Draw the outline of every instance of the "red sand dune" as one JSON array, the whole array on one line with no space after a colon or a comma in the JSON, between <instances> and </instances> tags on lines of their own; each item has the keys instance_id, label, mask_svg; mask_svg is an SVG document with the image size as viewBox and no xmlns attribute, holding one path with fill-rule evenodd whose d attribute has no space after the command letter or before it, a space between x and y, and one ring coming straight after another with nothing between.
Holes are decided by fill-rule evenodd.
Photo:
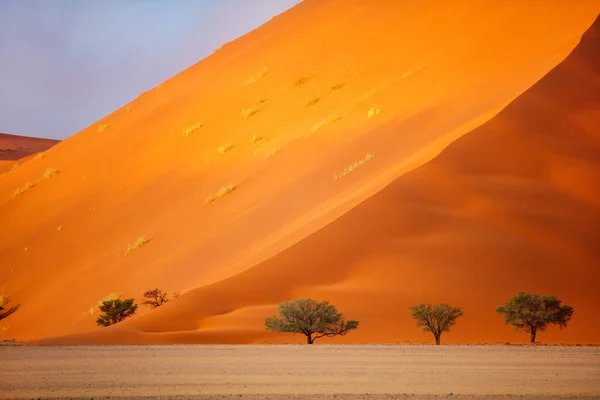
<instances>
[{"instance_id":1,"label":"red sand dune","mask_svg":"<svg viewBox=\"0 0 600 400\"><path fill-rule=\"evenodd\" d=\"M15 161L24 158L33 154L45 151L56 144L59 141L51 139L37 138L0 133L0 173L4 172L12 167Z\"/></svg>"},{"instance_id":2,"label":"red sand dune","mask_svg":"<svg viewBox=\"0 0 600 400\"><path fill-rule=\"evenodd\" d=\"M572 325L563 332L552 331L539 336L547 342L600 342L593 311L600 297L594 292L599 256L595 230L599 218L598 145L600 81L598 23L569 56L600 11L599 2L431 2L305 1L47 152L47 156L0 176L0 212L7 221L0 234L0 292L22 307L1 323L0 338L32 339L68 335L45 343L301 342L303 338L264 333L263 320L284 300L306 296L333 301L348 317L362 322L358 332L328 341L353 342L429 341L411 321L406 308L413 303L444 301L463 306L465 315L445 342L521 341L493 310L518 290L556 294L577 309ZM178 300L109 328L95 328L94 304L111 291L134 297L153 287L185 292ZM41 176L47 167L60 172L13 198L14 189ZM368 152L376 157L339 179L333 178ZM206 205L205 198L231 182L236 190ZM143 235L151 239L145 246L126 255L127 246ZM244 119L240 114L256 105L258 111ZM198 123L203 125L186 136L181 131ZM233 145L224 155L217 150L226 143Z\"/></svg>"}]
</instances>

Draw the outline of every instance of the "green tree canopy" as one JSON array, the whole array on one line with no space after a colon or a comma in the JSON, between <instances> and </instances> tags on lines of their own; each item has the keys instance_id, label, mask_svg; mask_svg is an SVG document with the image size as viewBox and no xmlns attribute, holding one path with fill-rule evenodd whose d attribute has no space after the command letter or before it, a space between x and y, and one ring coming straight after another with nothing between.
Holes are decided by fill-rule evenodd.
<instances>
[{"instance_id":1,"label":"green tree canopy","mask_svg":"<svg viewBox=\"0 0 600 400\"><path fill-rule=\"evenodd\" d=\"M99 317L96 321L97 325L106 327L117 323L135 314L138 306L134 302L134 298L122 300L118 299L105 300L100 307L100 309L104 314Z\"/></svg>"},{"instance_id":2,"label":"green tree canopy","mask_svg":"<svg viewBox=\"0 0 600 400\"><path fill-rule=\"evenodd\" d=\"M283 303L278 308L278 316L269 317L265 319L265 324L268 331L280 332L299 333L304 334L307 338L307 343L312 344L316 339L339 335L344 335L350 331L358 328L358 321L349 320L345 321L342 314L337 311L335 307L326 301L320 302L310 299L300 299Z\"/></svg>"},{"instance_id":3,"label":"green tree canopy","mask_svg":"<svg viewBox=\"0 0 600 400\"><path fill-rule=\"evenodd\" d=\"M538 331L545 331L551 325L558 325L561 329L566 326L571 319L574 313L573 307L566 305L561 305L562 301L553 296L541 296L537 294L531 294L523 292L519 292L516 296L512 297L507 303L497 308L496 312L503 315L505 319L505 323L513 325L517 331L522 331L530 333L531 344L536 342L536 336Z\"/></svg>"},{"instance_id":4,"label":"green tree canopy","mask_svg":"<svg viewBox=\"0 0 600 400\"><path fill-rule=\"evenodd\" d=\"M409 307L411 311L411 315L417 322L417 326L423 327L423 332L431 332L434 336L436 345L440 344L441 333L449 331L452 326L456 323L457 318L463 315L461 308L442 303L434 305L430 304L421 304Z\"/></svg>"}]
</instances>

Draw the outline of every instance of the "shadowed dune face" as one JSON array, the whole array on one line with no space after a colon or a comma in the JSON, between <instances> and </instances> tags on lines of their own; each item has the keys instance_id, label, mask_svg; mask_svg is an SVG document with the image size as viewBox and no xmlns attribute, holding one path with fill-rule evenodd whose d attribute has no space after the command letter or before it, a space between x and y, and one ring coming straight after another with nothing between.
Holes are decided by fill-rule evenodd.
<instances>
[{"instance_id":1,"label":"shadowed dune face","mask_svg":"<svg viewBox=\"0 0 600 400\"><path fill-rule=\"evenodd\" d=\"M0 173L4 172L12 166L15 161L37 153L43 152L58 143L58 140L37 138L14 135L0 133Z\"/></svg>"},{"instance_id":2,"label":"shadowed dune face","mask_svg":"<svg viewBox=\"0 0 600 400\"><path fill-rule=\"evenodd\" d=\"M0 292L21 304L20 310L4 320L0 338L34 339L44 336L76 334L94 329L94 303L112 291L132 298L153 287L187 292L167 305L114 326L58 341L139 343L192 342L228 343L302 341L298 338L264 333L263 321L281 301L299 297L329 299L362 327L355 333L335 340L345 342L428 341L409 319L407 307L413 303L445 301L465 307L465 315L443 341L489 342L517 339L494 312L495 307L520 289L556 294L577 309L573 325L563 332L540 335L542 341L600 341L593 330L591 281L597 277L598 256L591 229L598 221L597 147L598 103L597 29L594 25L574 53L570 54L600 10L595 2L469 2L377 2L329 0L303 2L49 151L47 157L0 176L0 212L8 217L0 242ZM49 167L60 172L13 199L13 189L41 175ZM125 256L127 246L143 235L151 241ZM569 55L567 60L536 82ZM500 115L494 116L520 94Z\"/></svg>"}]
</instances>

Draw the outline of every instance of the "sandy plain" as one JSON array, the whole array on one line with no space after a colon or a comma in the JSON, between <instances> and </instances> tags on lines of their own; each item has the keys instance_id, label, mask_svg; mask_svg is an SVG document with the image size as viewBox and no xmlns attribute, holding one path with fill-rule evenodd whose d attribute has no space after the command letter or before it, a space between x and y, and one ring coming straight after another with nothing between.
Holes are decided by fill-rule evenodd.
<instances>
[{"instance_id":1,"label":"sandy plain","mask_svg":"<svg viewBox=\"0 0 600 400\"><path fill-rule=\"evenodd\" d=\"M491 399L536 398L551 399L600 398L600 347L550 346L454 345L443 346L399 344L395 345L246 345L72 346L31 347L27 346L0 346L0 399L53 398L173 398L226 399L232 398L269 399L335 398L346 399L388 398L433 399L444 398L463 399L482 398Z\"/></svg>"}]
</instances>

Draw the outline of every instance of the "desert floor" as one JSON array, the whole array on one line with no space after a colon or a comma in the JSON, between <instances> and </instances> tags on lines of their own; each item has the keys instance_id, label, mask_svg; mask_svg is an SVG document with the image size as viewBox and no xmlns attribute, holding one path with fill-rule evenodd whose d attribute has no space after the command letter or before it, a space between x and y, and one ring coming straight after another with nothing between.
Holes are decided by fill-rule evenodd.
<instances>
[{"instance_id":1,"label":"desert floor","mask_svg":"<svg viewBox=\"0 0 600 400\"><path fill-rule=\"evenodd\" d=\"M348 345L166 345L162 346L72 346L42 347L0 346L0 398L175 398L223 399L240 397L253 399L324 398L362 399L367 398L454 398L459 399L482 398L492 399L531 398L600 398L600 347L510 346Z\"/></svg>"}]
</instances>

